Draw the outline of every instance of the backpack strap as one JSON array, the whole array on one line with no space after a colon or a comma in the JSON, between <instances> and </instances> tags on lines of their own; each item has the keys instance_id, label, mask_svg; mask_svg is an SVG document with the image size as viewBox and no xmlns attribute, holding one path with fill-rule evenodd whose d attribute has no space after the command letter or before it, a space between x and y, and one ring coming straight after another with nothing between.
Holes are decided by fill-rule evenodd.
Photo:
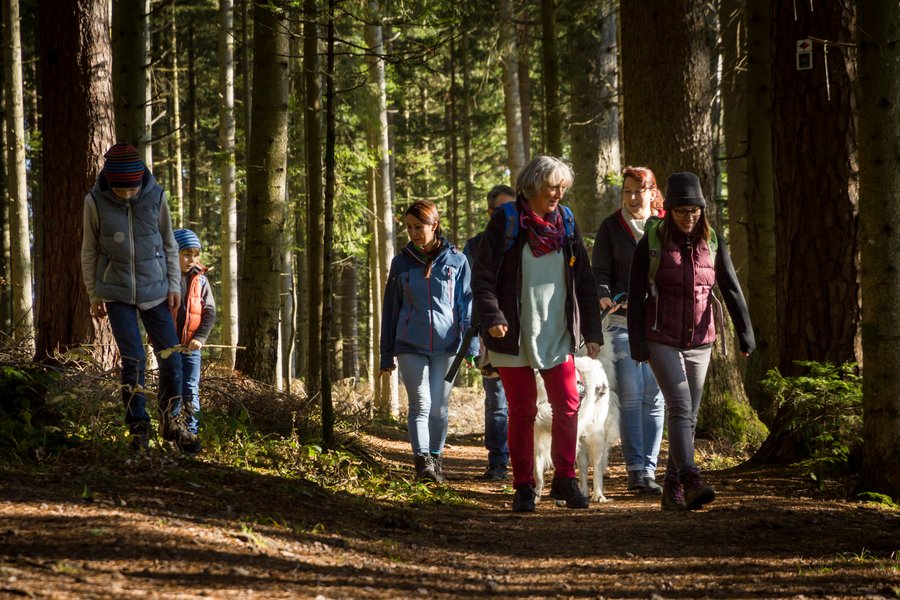
<instances>
[{"instance_id":1,"label":"backpack strap","mask_svg":"<svg viewBox=\"0 0 900 600\"><path fill-rule=\"evenodd\" d=\"M519 219L518 212L516 208L516 202L507 202L501 205L504 214L505 228L505 235L503 253L509 251L515 243L519 232Z\"/></svg>"}]
</instances>

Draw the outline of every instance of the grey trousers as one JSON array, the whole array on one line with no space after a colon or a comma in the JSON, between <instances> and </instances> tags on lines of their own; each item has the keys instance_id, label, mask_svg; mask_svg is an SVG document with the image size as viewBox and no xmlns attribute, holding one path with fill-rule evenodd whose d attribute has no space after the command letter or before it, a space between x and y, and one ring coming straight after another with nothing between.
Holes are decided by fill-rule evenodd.
<instances>
[{"instance_id":1,"label":"grey trousers","mask_svg":"<svg viewBox=\"0 0 900 600\"><path fill-rule=\"evenodd\" d=\"M694 437L703 389L711 356L712 346L685 350L661 343L648 342L649 362L665 400L669 448L666 473L683 475L694 466Z\"/></svg>"}]
</instances>

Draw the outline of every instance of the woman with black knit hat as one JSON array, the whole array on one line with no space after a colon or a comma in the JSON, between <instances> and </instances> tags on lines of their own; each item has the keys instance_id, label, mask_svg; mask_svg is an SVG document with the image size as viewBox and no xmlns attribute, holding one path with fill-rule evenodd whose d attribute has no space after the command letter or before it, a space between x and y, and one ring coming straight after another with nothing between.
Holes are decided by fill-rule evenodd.
<instances>
[{"instance_id":1,"label":"woman with black knit hat","mask_svg":"<svg viewBox=\"0 0 900 600\"><path fill-rule=\"evenodd\" d=\"M664 205L666 216L646 230L634 253L630 271L628 321L629 338L632 358L641 362L648 361L665 399L669 445L669 451L661 505L663 510L696 510L715 499L715 490L705 483L694 461L694 436L703 388L716 335L716 323L725 324L722 308L713 294L713 286L718 286L736 330L742 354L746 356L755 349L755 341L747 307L724 241L710 226L705 213L706 204L698 177L693 172L673 173L668 180Z\"/></svg>"}]
</instances>

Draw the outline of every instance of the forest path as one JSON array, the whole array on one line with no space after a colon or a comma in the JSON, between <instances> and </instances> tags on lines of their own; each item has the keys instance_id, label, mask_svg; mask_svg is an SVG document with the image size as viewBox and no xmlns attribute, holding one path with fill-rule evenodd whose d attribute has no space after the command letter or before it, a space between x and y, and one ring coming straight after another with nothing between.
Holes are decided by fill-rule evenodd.
<instances>
[{"instance_id":1,"label":"forest path","mask_svg":"<svg viewBox=\"0 0 900 600\"><path fill-rule=\"evenodd\" d=\"M621 455L616 449L604 491L614 501L577 512L543 500L534 514L512 514L509 483L482 481L486 453L475 436L451 438L446 457L447 484L467 501L462 505L396 506L299 482L197 460L181 460L149 466L122 464L120 476L98 478L91 468L64 473L47 468L29 475L0 468L0 598L448 598L452 597L633 598L857 598L900 597L900 513L879 507L810 496L803 481L769 470L709 474L719 496L706 510L680 514L660 512L657 498L627 493ZM395 427L364 435L361 442L381 463L411 472L409 446L403 429Z\"/></svg>"}]
</instances>

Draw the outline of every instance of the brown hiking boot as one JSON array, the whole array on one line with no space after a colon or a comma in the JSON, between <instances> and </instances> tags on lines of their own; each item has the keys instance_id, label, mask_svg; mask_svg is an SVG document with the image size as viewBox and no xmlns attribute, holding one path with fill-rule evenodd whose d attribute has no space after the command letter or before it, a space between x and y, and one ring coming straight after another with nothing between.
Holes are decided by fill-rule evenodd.
<instances>
[{"instance_id":1,"label":"brown hiking boot","mask_svg":"<svg viewBox=\"0 0 900 600\"><path fill-rule=\"evenodd\" d=\"M683 487L676 474L667 473L665 477L662 489L661 504L661 510L666 511L685 511L686 509Z\"/></svg>"},{"instance_id":2,"label":"brown hiking boot","mask_svg":"<svg viewBox=\"0 0 900 600\"><path fill-rule=\"evenodd\" d=\"M690 468L684 476L682 476L684 500L687 510L698 510L715 499L715 492L714 488L704 483L699 470L696 466Z\"/></svg>"}]
</instances>

